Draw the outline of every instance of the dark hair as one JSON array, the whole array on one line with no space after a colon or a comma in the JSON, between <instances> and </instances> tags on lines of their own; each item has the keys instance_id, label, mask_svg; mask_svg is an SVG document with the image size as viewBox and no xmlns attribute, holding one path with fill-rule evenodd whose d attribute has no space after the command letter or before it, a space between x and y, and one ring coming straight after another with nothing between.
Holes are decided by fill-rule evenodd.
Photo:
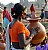
<instances>
[{"instance_id":1,"label":"dark hair","mask_svg":"<svg viewBox=\"0 0 48 50\"><path fill-rule=\"evenodd\" d=\"M31 6L32 7L34 4L31 5Z\"/></svg>"},{"instance_id":2,"label":"dark hair","mask_svg":"<svg viewBox=\"0 0 48 50\"><path fill-rule=\"evenodd\" d=\"M4 7L5 10L7 7Z\"/></svg>"},{"instance_id":3,"label":"dark hair","mask_svg":"<svg viewBox=\"0 0 48 50\"><path fill-rule=\"evenodd\" d=\"M15 4L13 8L11 10L11 14L13 18L17 19L18 17L18 16L22 15L22 10L23 12L26 8L27 7L23 7L20 3L16 3L18 4Z\"/></svg>"},{"instance_id":4,"label":"dark hair","mask_svg":"<svg viewBox=\"0 0 48 50\"><path fill-rule=\"evenodd\" d=\"M42 8L41 11L44 11Z\"/></svg>"}]
</instances>

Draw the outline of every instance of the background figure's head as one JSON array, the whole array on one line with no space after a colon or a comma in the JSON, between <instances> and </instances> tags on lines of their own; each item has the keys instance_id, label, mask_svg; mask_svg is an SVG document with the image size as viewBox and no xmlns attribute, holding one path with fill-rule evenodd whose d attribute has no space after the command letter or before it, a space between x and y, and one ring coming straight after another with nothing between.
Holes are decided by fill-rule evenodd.
<instances>
[{"instance_id":1,"label":"background figure's head","mask_svg":"<svg viewBox=\"0 0 48 50\"><path fill-rule=\"evenodd\" d=\"M33 7L33 4L32 5Z\"/></svg>"},{"instance_id":2,"label":"background figure's head","mask_svg":"<svg viewBox=\"0 0 48 50\"><path fill-rule=\"evenodd\" d=\"M11 8L11 13L12 17L16 19L21 18L22 18L23 15L26 15L26 7L20 4L20 3L16 3L18 4L15 4L13 8Z\"/></svg>"},{"instance_id":3,"label":"background figure's head","mask_svg":"<svg viewBox=\"0 0 48 50\"><path fill-rule=\"evenodd\" d=\"M7 7L4 7L4 11L6 11Z\"/></svg>"},{"instance_id":4,"label":"background figure's head","mask_svg":"<svg viewBox=\"0 0 48 50\"><path fill-rule=\"evenodd\" d=\"M33 5L35 4L31 4L31 7L35 6Z\"/></svg>"},{"instance_id":5,"label":"background figure's head","mask_svg":"<svg viewBox=\"0 0 48 50\"><path fill-rule=\"evenodd\" d=\"M41 13L42 12L45 10L41 9Z\"/></svg>"}]
</instances>

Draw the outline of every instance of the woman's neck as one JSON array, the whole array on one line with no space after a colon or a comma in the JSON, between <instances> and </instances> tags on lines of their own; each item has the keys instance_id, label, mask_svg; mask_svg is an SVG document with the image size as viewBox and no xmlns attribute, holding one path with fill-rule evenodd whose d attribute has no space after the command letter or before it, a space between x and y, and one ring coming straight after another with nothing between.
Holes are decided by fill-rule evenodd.
<instances>
[{"instance_id":1,"label":"woman's neck","mask_svg":"<svg viewBox=\"0 0 48 50\"><path fill-rule=\"evenodd\" d=\"M18 19L20 21L22 21L22 19L20 15Z\"/></svg>"}]
</instances>

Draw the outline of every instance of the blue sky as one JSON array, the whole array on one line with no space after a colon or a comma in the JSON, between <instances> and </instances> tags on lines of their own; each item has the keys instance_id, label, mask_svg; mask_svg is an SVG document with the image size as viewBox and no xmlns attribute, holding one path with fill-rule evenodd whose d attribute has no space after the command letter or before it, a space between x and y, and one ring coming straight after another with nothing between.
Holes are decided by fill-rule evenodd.
<instances>
[{"instance_id":1,"label":"blue sky","mask_svg":"<svg viewBox=\"0 0 48 50\"><path fill-rule=\"evenodd\" d=\"M21 1L19 0L0 0L0 2L4 4L5 5L11 2L15 4L15 3L19 3ZM29 2L32 1L36 1L34 0L28 0Z\"/></svg>"}]
</instances>

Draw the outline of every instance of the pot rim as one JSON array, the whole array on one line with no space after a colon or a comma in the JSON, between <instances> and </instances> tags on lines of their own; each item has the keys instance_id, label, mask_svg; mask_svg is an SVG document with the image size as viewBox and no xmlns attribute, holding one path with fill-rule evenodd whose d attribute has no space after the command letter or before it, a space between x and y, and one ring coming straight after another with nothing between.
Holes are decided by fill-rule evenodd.
<instances>
[{"instance_id":1,"label":"pot rim","mask_svg":"<svg viewBox=\"0 0 48 50\"><path fill-rule=\"evenodd\" d=\"M39 17L35 18L27 18L28 21L37 20L41 20L41 18Z\"/></svg>"}]
</instances>

